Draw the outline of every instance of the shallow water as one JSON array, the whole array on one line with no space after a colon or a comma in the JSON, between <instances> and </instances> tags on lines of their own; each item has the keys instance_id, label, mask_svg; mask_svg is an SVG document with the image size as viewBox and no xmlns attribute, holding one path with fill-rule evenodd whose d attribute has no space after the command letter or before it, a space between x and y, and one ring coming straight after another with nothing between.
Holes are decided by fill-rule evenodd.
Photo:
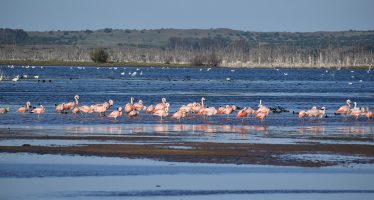
<instances>
[{"instance_id":1,"label":"shallow water","mask_svg":"<svg viewBox=\"0 0 374 200\"><path fill-rule=\"evenodd\" d=\"M251 198L260 199L300 199L350 199L354 198L367 199L372 199L374 195L374 169L372 165L366 165L350 167L303 168L295 167L285 167L221 164L202 164L163 162L144 159L107 158L88 156L77 156L43 155L20 153L14 154L0 153L0 185L2 189L0 195L4 199L110 199L121 199L125 198L138 199L223 199L231 198L238 199L247 199Z\"/></svg>"},{"instance_id":2,"label":"shallow water","mask_svg":"<svg viewBox=\"0 0 374 200\"><path fill-rule=\"evenodd\" d=\"M28 75L28 78L22 79L15 83L9 80L0 82L0 107L10 107L11 111L5 115L0 115L0 129L6 130L10 128L25 128L31 131L45 129L49 134L74 132L92 134L168 134L195 141L200 139L207 140L229 142L243 142L250 141L248 135L260 138L282 138L279 142L288 143L283 139L305 139L305 135L330 136L340 137L344 136L364 138L366 143L373 143L373 120L362 118L357 120L333 115L334 111L345 102L347 98L358 102L358 106L368 106L374 109L374 79L373 72L365 70L288 69L261 69L213 68L209 71L205 68L160 68L112 67L30 67L14 66L16 67L0 66L1 70L7 77L11 78L17 75ZM183 104L199 100L203 95L206 99L206 105L218 107L228 104L234 104L240 107L250 106L255 109L261 98L268 107L282 106L291 112L271 115L263 122L250 118L242 120L236 118L234 114L215 116L205 121L200 117L192 115L181 121L167 118L161 123L158 117L142 113L137 117L133 118L123 117L117 120L92 115L62 115L54 112L54 104L64 102L71 102L76 94L80 94L80 105L90 105L96 103L101 103L109 99L114 99L113 111L119 106L124 106L132 96L137 100L142 99L146 105L159 103L162 97L166 97L171 104L171 114ZM320 120L299 120L292 112L310 108L314 105L319 106L326 106L328 118ZM40 116L28 113L21 114L14 111L20 106L29 100L35 107L42 103L46 108L46 113ZM63 131L51 131L51 129L63 129ZM135 76L128 75L137 72ZM39 79L33 78L37 74ZM228 77L232 81L225 81Z\"/></svg>"}]
</instances>

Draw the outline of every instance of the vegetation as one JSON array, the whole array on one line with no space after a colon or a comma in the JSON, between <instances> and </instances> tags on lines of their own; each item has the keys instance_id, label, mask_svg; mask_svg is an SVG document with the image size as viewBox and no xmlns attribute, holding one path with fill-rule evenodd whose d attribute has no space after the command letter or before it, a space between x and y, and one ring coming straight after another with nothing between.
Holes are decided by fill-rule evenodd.
<instances>
[{"instance_id":1,"label":"vegetation","mask_svg":"<svg viewBox=\"0 0 374 200\"><path fill-rule=\"evenodd\" d=\"M19 29L0 29L0 60L20 60L43 61L55 60L69 62L89 62L91 59L96 62L131 63L150 63L178 65L211 66L275 66L298 67L334 67L357 66L374 66L374 31L311 32L302 33L278 32L252 32L227 29L191 29L121 30L106 28L101 30L66 31L26 32ZM102 47L101 51L95 50L98 46Z\"/></svg>"},{"instance_id":2,"label":"vegetation","mask_svg":"<svg viewBox=\"0 0 374 200\"><path fill-rule=\"evenodd\" d=\"M107 52L103 49L101 48L97 48L95 49L90 52L90 56L91 60L95 62L96 63L103 63L107 62L109 56Z\"/></svg>"}]
</instances>

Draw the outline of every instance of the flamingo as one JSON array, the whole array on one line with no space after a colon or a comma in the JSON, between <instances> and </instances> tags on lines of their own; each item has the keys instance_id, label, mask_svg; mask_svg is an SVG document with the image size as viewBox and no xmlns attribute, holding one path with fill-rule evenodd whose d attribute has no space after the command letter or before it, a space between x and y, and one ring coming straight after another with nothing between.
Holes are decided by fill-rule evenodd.
<instances>
[{"instance_id":1,"label":"flamingo","mask_svg":"<svg viewBox=\"0 0 374 200\"><path fill-rule=\"evenodd\" d=\"M119 108L115 111L113 111L107 116L110 118L114 118L115 120L119 117L122 116L123 112L122 114L122 107L117 107Z\"/></svg>"},{"instance_id":2,"label":"flamingo","mask_svg":"<svg viewBox=\"0 0 374 200\"><path fill-rule=\"evenodd\" d=\"M0 106L0 114L4 114L10 111L9 107L5 108L1 108Z\"/></svg>"},{"instance_id":3,"label":"flamingo","mask_svg":"<svg viewBox=\"0 0 374 200\"><path fill-rule=\"evenodd\" d=\"M162 122L164 116L165 118L168 114L168 112L169 110L167 106L165 109L156 110L153 114L154 115L156 115L160 117L161 119Z\"/></svg>"},{"instance_id":4,"label":"flamingo","mask_svg":"<svg viewBox=\"0 0 374 200\"><path fill-rule=\"evenodd\" d=\"M320 115L320 113L316 106L314 106L306 112L308 116L313 117L319 117Z\"/></svg>"},{"instance_id":5,"label":"flamingo","mask_svg":"<svg viewBox=\"0 0 374 200\"><path fill-rule=\"evenodd\" d=\"M128 113L132 111L133 109L134 102L133 104L134 100L134 99L132 96L130 99L130 103L127 103L125 106L125 112Z\"/></svg>"},{"instance_id":6,"label":"flamingo","mask_svg":"<svg viewBox=\"0 0 374 200\"><path fill-rule=\"evenodd\" d=\"M183 110L178 110L178 111L174 113L171 117L172 118L174 118L178 120L179 121L186 116L186 112Z\"/></svg>"},{"instance_id":7,"label":"flamingo","mask_svg":"<svg viewBox=\"0 0 374 200\"><path fill-rule=\"evenodd\" d=\"M242 108L244 109L239 110L236 116L239 118L242 117L247 117L248 115L247 111L246 113L247 107Z\"/></svg>"},{"instance_id":8,"label":"flamingo","mask_svg":"<svg viewBox=\"0 0 374 200\"><path fill-rule=\"evenodd\" d=\"M153 113L154 109L154 107L151 103L150 107L149 105L147 109L146 108L146 113Z\"/></svg>"},{"instance_id":9,"label":"flamingo","mask_svg":"<svg viewBox=\"0 0 374 200\"><path fill-rule=\"evenodd\" d=\"M114 104L113 100L109 100L107 101L102 104L97 104L92 106L93 111L99 113L100 115L100 117L103 112L105 116L106 109L107 110Z\"/></svg>"},{"instance_id":10,"label":"flamingo","mask_svg":"<svg viewBox=\"0 0 374 200\"><path fill-rule=\"evenodd\" d=\"M133 104L133 109L138 111L145 110L146 110L146 106L144 105L142 100L139 100L137 103Z\"/></svg>"},{"instance_id":11,"label":"flamingo","mask_svg":"<svg viewBox=\"0 0 374 200\"><path fill-rule=\"evenodd\" d=\"M299 111L298 117L301 118L303 118L308 116L308 112L304 110L300 110L302 111Z\"/></svg>"},{"instance_id":12,"label":"flamingo","mask_svg":"<svg viewBox=\"0 0 374 200\"><path fill-rule=\"evenodd\" d=\"M369 110L369 108L366 109L367 111L365 114L368 119L369 119L374 117L374 113L373 112Z\"/></svg>"},{"instance_id":13,"label":"flamingo","mask_svg":"<svg viewBox=\"0 0 374 200\"><path fill-rule=\"evenodd\" d=\"M166 108L170 106L169 105L171 104L167 103L166 98L162 98L162 102L157 104L155 107L154 112L158 111L156 110L161 110Z\"/></svg>"},{"instance_id":14,"label":"flamingo","mask_svg":"<svg viewBox=\"0 0 374 200\"><path fill-rule=\"evenodd\" d=\"M93 109L94 105L89 106L85 105L81 106L79 108L80 113L81 112L88 113L92 113L93 111Z\"/></svg>"},{"instance_id":15,"label":"flamingo","mask_svg":"<svg viewBox=\"0 0 374 200\"><path fill-rule=\"evenodd\" d=\"M356 118L357 120L358 118L361 114L361 110L357 107L357 103L355 101L354 103L354 108L352 109L350 109L350 115Z\"/></svg>"},{"instance_id":16,"label":"flamingo","mask_svg":"<svg viewBox=\"0 0 374 200\"><path fill-rule=\"evenodd\" d=\"M194 102L193 104L192 102L192 111L193 113L197 113L202 109L202 105L199 103Z\"/></svg>"},{"instance_id":17,"label":"flamingo","mask_svg":"<svg viewBox=\"0 0 374 200\"><path fill-rule=\"evenodd\" d=\"M55 111L61 113L64 111L64 103L62 103L58 105L56 103L56 106Z\"/></svg>"},{"instance_id":18,"label":"flamingo","mask_svg":"<svg viewBox=\"0 0 374 200\"><path fill-rule=\"evenodd\" d=\"M63 110L71 110L75 107L78 106L79 102L78 103L79 97L79 95L75 95L74 97L75 101L74 102L64 103L63 108Z\"/></svg>"},{"instance_id":19,"label":"flamingo","mask_svg":"<svg viewBox=\"0 0 374 200\"><path fill-rule=\"evenodd\" d=\"M32 109L31 112L31 113L35 113L38 114L38 118L40 114L45 113L45 107L44 109L43 105L40 105L40 107Z\"/></svg>"},{"instance_id":20,"label":"flamingo","mask_svg":"<svg viewBox=\"0 0 374 200\"><path fill-rule=\"evenodd\" d=\"M187 105L182 105L179 109L179 111L186 113L188 113L192 112L192 106L191 105L189 106L190 105L185 106Z\"/></svg>"},{"instance_id":21,"label":"flamingo","mask_svg":"<svg viewBox=\"0 0 374 200\"><path fill-rule=\"evenodd\" d=\"M29 102L25 102L27 103L23 106L19 108L18 108L17 112L23 113L27 112L30 108L31 103Z\"/></svg>"},{"instance_id":22,"label":"flamingo","mask_svg":"<svg viewBox=\"0 0 374 200\"><path fill-rule=\"evenodd\" d=\"M258 107L259 107L255 113L256 113L256 118L261 119L262 122L269 114L270 112L270 109L264 105L262 104L262 100L260 100Z\"/></svg>"},{"instance_id":23,"label":"flamingo","mask_svg":"<svg viewBox=\"0 0 374 200\"><path fill-rule=\"evenodd\" d=\"M234 106L226 105L225 109L224 109L222 114L226 114L227 115L231 114L234 110L235 109L236 111L236 106Z\"/></svg>"},{"instance_id":24,"label":"flamingo","mask_svg":"<svg viewBox=\"0 0 374 200\"><path fill-rule=\"evenodd\" d=\"M344 105L340 107L340 108L336 110L336 113L339 113L343 115L348 115L351 109L351 102L352 104L351 100L348 99L346 102L347 105Z\"/></svg>"},{"instance_id":25,"label":"flamingo","mask_svg":"<svg viewBox=\"0 0 374 200\"><path fill-rule=\"evenodd\" d=\"M201 99L201 106L197 113L199 115L203 115L205 107L204 102L206 100L203 96Z\"/></svg>"},{"instance_id":26,"label":"flamingo","mask_svg":"<svg viewBox=\"0 0 374 200\"><path fill-rule=\"evenodd\" d=\"M75 114L79 113L80 111L79 107L77 106L76 106L72 109L72 113Z\"/></svg>"},{"instance_id":27,"label":"flamingo","mask_svg":"<svg viewBox=\"0 0 374 200\"><path fill-rule=\"evenodd\" d=\"M138 116L139 112L140 111L135 110L133 110L128 113L128 117L133 117Z\"/></svg>"}]
</instances>

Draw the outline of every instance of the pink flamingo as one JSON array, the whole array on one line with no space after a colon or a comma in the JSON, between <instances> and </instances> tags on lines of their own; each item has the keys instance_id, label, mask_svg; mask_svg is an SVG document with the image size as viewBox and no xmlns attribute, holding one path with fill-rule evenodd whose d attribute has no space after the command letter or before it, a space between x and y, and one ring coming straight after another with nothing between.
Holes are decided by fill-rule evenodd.
<instances>
[{"instance_id":1,"label":"pink flamingo","mask_svg":"<svg viewBox=\"0 0 374 200\"><path fill-rule=\"evenodd\" d=\"M59 104L57 105L56 103L55 111L59 113L62 113L64 110L64 103Z\"/></svg>"},{"instance_id":2,"label":"pink flamingo","mask_svg":"<svg viewBox=\"0 0 374 200\"><path fill-rule=\"evenodd\" d=\"M94 105L89 106L85 105L79 107L80 112L87 113L92 113L93 111L93 109Z\"/></svg>"},{"instance_id":3,"label":"pink flamingo","mask_svg":"<svg viewBox=\"0 0 374 200\"><path fill-rule=\"evenodd\" d=\"M74 97L75 101L73 102L65 103L63 106L63 110L71 110L75 107L78 106L79 95L75 95Z\"/></svg>"},{"instance_id":4,"label":"pink flamingo","mask_svg":"<svg viewBox=\"0 0 374 200\"><path fill-rule=\"evenodd\" d=\"M182 105L179 109L179 111L186 113L188 113L192 112L192 105L189 105L185 106L187 105Z\"/></svg>"},{"instance_id":5,"label":"pink flamingo","mask_svg":"<svg viewBox=\"0 0 374 200\"><path fill-rule=\"evenodd\" d=\"M133 109L134 102L134 98L132 96L130 99L130 103L127 103L125 106L125 112L128 113L132 111Z\"/></svg>"},{"instance_id":6,"label":"pink flamingo","mask_svg":"<svg viewBox=\"0 0 374 200\"><path fill-rule=\"evenodd\" d=\"M30 108L31 103L29 102L25 102L27 103L23 106L19 108L18 108L17 112L23 113L27 112Z\"/></svg>"},{"instance_id":7,"label":"pink flamingo","mask_svg":"<svg viewBox=\"0 0 374 200\"><path fill-rule=\"evenodd\" d=\"M206 100L203 96L201 99L201 106L197 113L199 115L203 115L205 108L204 101Z\"/></svg>"},{"instance_id":8,"label":"pink flamingo","mask_svg":"<svg viewBox=\"0 0 374 200\"><path fill-rule=\"evenodd\" d=\"M144 105L142 100L139 100L137 103L133 104L133 109L138 111L145 110L146 110L146 106Z\"/></svg>"},{"instance_id":9,"label":"pink flamingo","mask_svg":"<svg viewBox=\"0 0 374 200\"><path fill-rule=\"evenodd\" d=\"M299 111L298 117L300 118L304 118L308 116L308 113L304 110L300 110L302 111Z\"/></svg>"},{"instance_id":10,"label":"pink flamingo","mask_svg":"<svg viewBox=\"0 0 374 200\"><path fill-rule=\"evenodd\" d=\"M154 115L156 115L160 117L162 122L163 118L163 117L169 116L168 115L168 112L169 110L167 106L165 109L156 110L153 114Z\"/></svg>"},{"instance_id":11,"label":"pink flamingo","mask_svg":"<svg viewBox=\"0 0 374 200\"><path fill-rule=\"evenodd\" d=\"M100 117L102 115L103 113L105 117L105 113L108 109L107 105L99 105L95 107L94 111L99 114Z\"/></svg>"},{"instance_id":12,"label":"pink flamingo","mask_svg":"<svg viewBox=\"0 0 374 200\"><path fill-rule=\"evenodd\" d=\"M354 108L350 110L350 115L356 118L357 120L358 118L361 114L361 110L357 107L357 103L355 101L354 104Z\"/></svg>"},{"instance_id":13,"label":"pink flamingo","mask_svg":"<svg viewBox=\"0 0 374 200\"><path fill-rule=\"evenodd\" d=\"M158 110L164 110L164 109L169 107L170 105L171 104L167 103L166 98L162 98L162 102L157 104L154 109L154 113L155 112Z\"/></svg>"},{"instance_id":14,"label":"pink flamingo","mask_svg":"<svg viewBox=\"0 0 374 200\"><path fill-rule=\"evenodd\" d=\"M306 110L307 116L314 117L319 117L320 115L320 113L316 106L313 106L312 108L307 111Z\"/></svg>"},{"instance_id":15,"label":"pink flamingo","mask_svg":"<svg viewBox=\"0 0 374 200\"><path fill-rule=\"evenodd\" d=\"M138 116L139 112L140 111L135 110L133 110L128 113L128 117L133 117Z\"/></svg>"},{"instance_id":16,"label":"pink flamingo","mask_svg":"<svg viewBox=\"0 0 374 200\"><path fill-rule=\"evenodd\" d=\"M260 102L258 106L259 107L256 112L256 118L261 119L262 122L270 113L270 109L262 104L262 100L260 100Z\"/></svg>"},{"instance_id":17,"label":"pink flamingo","mask_svg":"<svg viewBox=\"0 0 374 200\"><path fill-rule=\"evenodd\" d=\"M35 113L38 114L38 118L40 114L45 113L45 107L44 109L43 105L39 105L41 106L39 108L35 108L31 110L31 113Z\"/></svg>"},{"instance_id":18,"label":"pink flamingo","mask_svg":"<svg viewBox=\"0 0 374 200\"><path fill-rule=\"evenodd\" d=\"M351 100L348 99L346 102L347 105L344 105L340 107L340 108L336 110L336 113L339 113L343 115L348 115L350 113L351 109L351 102L352 104Z\"/></svg>"},{"instance_id":19,"label":"pink flamingo","mask_svg":"<svg viewBox=\"0 0 374 200\"><path fill-rule=\"evenodd\" d=\"M115 120L119 117L122 116L123 112L122 114L122 107L118 107L117 111L113 111L107 116L110 118L114 118Z\"/></svg>"},{"instance_id":20,"label":"pink flamingo","mask_svg":"<svg viewBox=\"0 0 374 200\"><path fill-rule=\"evenodd\" d=\"M146 113L153 113L154 112L154 108L155 108L152 104L146 109Z\"/></svg>"},{"instance_id":21,"label":"pink flamingo","mask_svg":"<svg viewBox=\"0 0 374 200\"><path fill-rule=\"evenodd\" d=\"M174 118L178 120L179 122L182 118L186 117L186 112L183 110L178 110L178 111L174 113L171 117L172 118Z\"/></svg>"}]
</instances>

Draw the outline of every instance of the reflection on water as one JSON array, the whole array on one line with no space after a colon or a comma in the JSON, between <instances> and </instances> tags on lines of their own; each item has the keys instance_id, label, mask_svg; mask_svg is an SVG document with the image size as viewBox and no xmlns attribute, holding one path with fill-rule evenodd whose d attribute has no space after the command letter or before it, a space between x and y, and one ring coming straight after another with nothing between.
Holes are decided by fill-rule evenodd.
<instances>
[{"instance_id":1,"label":"reflection on water","mask_svg":"<svg viewBox=\"0 0 374 200\"><path fill-rule=\"evenodd\" d=\"M13 133L23 133L39 135L59 135L82 136L135 136L140 138L144 137L163 137L174 140L201 142L220 142L243 143L276 143L280 144L285 143L306 142L311 139L314 142L324 142L330 140L337 142L374 144L373 129L371 126L346 126L342 127L328 126L290 126L286 127L282 126L252 125L226 125L204 124L165 124L128 124L106 125L81 125L77 126L73 125L59 126L29 126L25 127L15 126L4 126L0 125L0 134ZM345 140L338 140L344 136Z\"/></svg>"}]
</instances>

